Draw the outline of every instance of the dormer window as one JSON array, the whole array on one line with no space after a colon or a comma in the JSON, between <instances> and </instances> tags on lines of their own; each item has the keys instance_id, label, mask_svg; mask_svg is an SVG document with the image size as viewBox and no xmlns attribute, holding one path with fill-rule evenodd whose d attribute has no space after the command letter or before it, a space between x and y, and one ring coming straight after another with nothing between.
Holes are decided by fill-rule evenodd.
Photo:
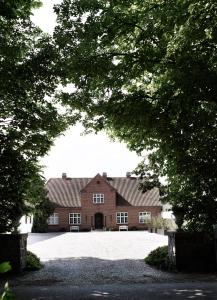
<instances>
[{"instance_id":1,"label":"dormer window","mask_svg":"<svg viewBox=\"0 0 217 300\"><path fill-rule=\"evenodd\" d=\"M93 203L95 204L99 204L104 203L104 194L98 193L97 194L93 194Z\"/></svg>"}]
</instances>

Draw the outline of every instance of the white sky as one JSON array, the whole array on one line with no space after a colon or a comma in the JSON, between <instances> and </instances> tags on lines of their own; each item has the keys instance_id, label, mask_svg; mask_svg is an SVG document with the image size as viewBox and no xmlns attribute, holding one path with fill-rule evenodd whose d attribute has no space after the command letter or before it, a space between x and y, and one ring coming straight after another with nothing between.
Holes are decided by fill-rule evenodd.
<instances>
[{"instance_id":1,"label":"white sky","mask_svg":"<svg viewBox=\"0 0 217 300\"><path fill-rule=\"evenodd\" d=\"M85 136L80 136L83 131L83 127L79 124L66 131L63 135L56 139L54 145L49 152L48 155L41 160L42 165L44 165L44 176L48 179L51 177L60 177L63 172L67 172L67 176L74 177L93 177L98 173L107 172L108 176L125 176L127 172L133 170L141 160L136 154L128 150L125 144L111 141L106 135L105 133L93 134L89 134ZM51 34L55 25L56 18L52 8L54 4L58 4L62 0L44 0L43 3L44 3L43 7L35 11L32 17L32 21L36 23L43 30Z\"/></svg>"}]
</instances>

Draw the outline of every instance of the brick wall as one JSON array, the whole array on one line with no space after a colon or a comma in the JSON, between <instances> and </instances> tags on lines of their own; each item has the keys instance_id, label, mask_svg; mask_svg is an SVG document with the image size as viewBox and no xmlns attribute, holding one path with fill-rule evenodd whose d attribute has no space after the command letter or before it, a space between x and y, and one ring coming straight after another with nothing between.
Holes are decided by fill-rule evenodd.
<instances>
[{"instance_id":1,"label":"brick wall","mask_svg":"<svg viewBox=\"0 0 217 300\"><path fill-rule=\"evenodd\" d=\"M49 225L49 231L59 231L63 230L70 231L69 217L69 213L81 213L81 224L79 225L80 229L90 229L95 227L95 214L99 212L103 213L103 223L104 227L113 229L116 228L118 229L119 224L116 223L116 212L128 212L128 224L129 228L136 227L139 229L148 229L148 224L139 224L139 212L151 212L151 216L156 216L160 215L161 211L161 207L137 207L127 206L117 207L112 210L104 209L102 204L99 208L95 207L95 209L87 210L80 208L73 208L75 207L69 208L70 207L64 208L65 207L55 209L55 212L59 214L59 225Z\"/></svg>"},{"instance_id":2,"label":"brick wall","mask_svg":"<svg viewBox=\"0 0 217 300\"><path fill-rule=\"evenodd\" d=\"M116 206L116 190L107 183L106 179L100 176L96 176L81 192L81 207L59 207L55 209L55 212L59 214L59 225L49 225L49 231L56 231L63 230L70 231L69 217L69 213L81 213L81 223L79 226L81 230L95 228L96 214L101 214L102 222L103 227L117 229L119 225L116 222L116 212L128 212L128 224L129 228L134 227L146 229L148 224L139 224L139 212L145 212L143 211L151 212L151 216L158 216L161 212L161 206L141 207L129 206ZM100 204L93 204L93 194L97 193L104 194L104 203Z\"/></svg>"},{"instance_id":3,"label":"brick wall","mask_svg":"<svg viewBox=\"0 0 217 300\"><path fill-rule=\"evenodd\" d=\"M108 184L105 178L103 178L100 176L96 176L86 187L84 191L82 191L81 197L82 213L85 217L85 221L86 221L85 225L88 226L95 227L95 213L99 213L103 214L103 225L106 227L114 227L114 219L113 215L116 208L116 193L115 189ZM97 193L104 194L104 204L93 204L93 194Z\"/></svg>"}]
</instances>

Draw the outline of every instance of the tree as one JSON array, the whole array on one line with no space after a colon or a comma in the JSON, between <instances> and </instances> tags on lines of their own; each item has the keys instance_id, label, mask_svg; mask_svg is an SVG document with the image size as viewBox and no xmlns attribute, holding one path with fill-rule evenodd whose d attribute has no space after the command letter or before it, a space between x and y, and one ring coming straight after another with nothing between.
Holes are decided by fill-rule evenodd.
<instances>
[{"instance_id":1,"label":"tree","mask_svg":"<svg viewBox=\"0 0 217 300\"><path fill-rule=\"evenodd\" d=\"M34 214L32 232L46 232L48 227L47 218L53 213L54 209L54 204L49 201L45 187L45 180L38 172L34 178L33 177L28 187L28 189L25 196L26 200L26 201L29 205L29 208L30 212L34 212Z\"/></svg>"},{"instance_id":2,"label":"tree","mask_svg":"<svg viewBox=\"0 0 217 300\"><path fill-rule=\"evenodd\" d=\"M140 153L145 149L149 151L148 160L148 171L146 165L140 166L136 173L146 179L149 175L166 176L168 181L165 200L173 204L184 208L188 228L195 230L210 229L212 224L217 223L217 170L216 166L217 134L217 88L216 84L217 76L217 25L215 21L217 16L217 4L209 0L168 1L164 0L133 1L115 0L71 1L63 0L62 4L56 6L55 10L58 15L54 37L59 49L59 67L62 71L61 78L63 84L73 83L77 89L71 93L63 93L57 97L65 104L71 106L75 113L82 112L84 125L97 131L105 129L109 134L127 143L129 148Z\"/></svg>"},{"instance_id":3,"label":"tree","mask_svg":"<svg viewBox=\"0 0 217 300\"><path fill-rule=\"evenodd\" d=\"M30 21L31 9L35 8L40 6L41 2L34 0L20 0L16 1L1 1L0 6L0 142L0 172L1 176L0 189L0 232L11 231L16 230L20 217L24 214L27 209L25 198L26 193L32 180L36 175L38 171L38 158L46 154L52 144L54 138L66 128L67 120L64 113L59 113L57 105L51 97L56 89L58 82L57 77L58 75L53 66L57 55L51 37L45 34Z\"/></svg>"}]
</instances>

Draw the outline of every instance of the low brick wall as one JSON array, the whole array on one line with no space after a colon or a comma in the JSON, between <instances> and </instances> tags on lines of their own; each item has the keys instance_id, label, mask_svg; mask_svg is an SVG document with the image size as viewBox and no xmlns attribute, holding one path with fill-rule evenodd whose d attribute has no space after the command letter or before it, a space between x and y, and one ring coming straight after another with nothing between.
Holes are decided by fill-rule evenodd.
<instances>
[{"instance_id":1,"label":"low brick wall","mask_svg":"<svg viewBox=\"0 0 217 300\"><path fill-rule=\"evenodd\" d=\"M21 272L25 267L26 265L26 251L27 240L28 234L0 234L0 263L7 261L9 261L12 267L12 272L15 273Z\"/></svg>"},{"instance_id":2,"label":"low brick wall","mask_svg":"<svg viewBox=\"0 0 217 300\"><path fill-rule=\"evenodd\" d=\"M179 271L213 271L217 270L214 236L207 233L201 232L190 233L186 232L168 232L169 252L170 261L174 263Z\"/></svg>"}]
</instances>

